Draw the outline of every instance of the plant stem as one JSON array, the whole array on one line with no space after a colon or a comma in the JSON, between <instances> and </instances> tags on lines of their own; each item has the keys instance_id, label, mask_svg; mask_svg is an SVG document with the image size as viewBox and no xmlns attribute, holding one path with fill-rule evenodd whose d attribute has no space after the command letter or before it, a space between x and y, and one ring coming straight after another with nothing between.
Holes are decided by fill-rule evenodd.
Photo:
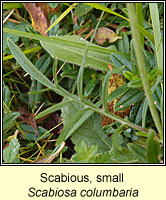
<instances>
[{"instance_id":1,"label":"plant stem","mask_svg":"<svg viewBox=\"0 0 166 200\"><path fill-rule=\"evenodd\" d=\"M161 122L156 108L154 102L153 97L151 92L146 69L144 61L143 52L142 54L141 44L140 35L137 28L137 22L135 13L134 4L132 3L127 3L127 5L130 21L131 29L134 42L135 46L136 56L138 64L139 72L140 70L140 75L142 80L145 93L149 106L154 122L158 131L160 135L160 137L163 133Z\"/></svg>"},{"instance_id":2,"label":"plant stem","mask_svg":"<svg viewBox=\"0 0 166 200\"><path fill-rule=\"evenodd\" d=\"M136 6L136 13L138 22L138 26L139 24L143 29L143 20L142 7L142 3L137 3ZM140 35L141 43L142 47L144 47L144 37L141 33Z\"/></svg>"},{"instance_id":3,"label":"plant stem","mask_svg":"<svg viewBox=\"0 0 166 200\"><path fill-rule=\"evenodd\" d=\"M83 98L80 100L80 97L69 93L60 86L58 84L55 90L55 88L51 88L52 90L56 92L56 93L60 91L60 93L57 93L61 95L63 92L63 96L65 96L70 100L77 102L77 103L82 105L86 108L93 110L93 111L105 116L114 120L124 125L126 125L130 127L140 131L143 132L147 132L149 131L145 129L140 126L139 126L124 119L114 114L106 112L99 108L94 104L91 102L87 100L89 99Z\"/></svg>"}]
</instances>

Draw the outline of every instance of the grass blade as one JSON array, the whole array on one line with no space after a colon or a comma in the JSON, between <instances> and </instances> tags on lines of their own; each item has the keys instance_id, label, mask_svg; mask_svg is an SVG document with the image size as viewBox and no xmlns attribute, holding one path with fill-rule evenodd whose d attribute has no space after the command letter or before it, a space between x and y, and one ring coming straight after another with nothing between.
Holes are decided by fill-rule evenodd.
<instances>
[{"instance_id":1,"label":"grass blade","mask_svg":"<svg viewBox=\"0 0 166 200\"><path fill-rule=\"evenodd\" d=\"M163 69L163 49L161 33L160 28L159 14L158 9L157 3L149 3L151 17L152 21L152 25L154 34L154 40L156 52L157 58L158 67L161 69Z\"/></svg>"},{"instance_id":2,"label":"grass blade","mask_svg":"<svg viewBox=\"0 0 166 200\"><path fill-rule=\"evenodd\" d=\"M75 3L73 4L61 14L55 22L44 32L46 33L58 23L72 10L78 3Z\"/></svg>"},{"instance_id":3,"label":"grass blade","mask_svg":"<svg viewBox=\"0 0 166 200\"><path fill-rule=\"evenodd\" d=\"M83 3L89 6L93 7L97 9L100 9L101 10L109 13L115 15L124 19L128 21L129 21L127 18L122 15L119 14L114 11L110 10L112 9L107 8L104 6L100 4L96 3Z\"/></svg>"},{"instance_id":4,"label":"grass blade","mask_svg":"<svg viewBox=\"0 0 166 200\"><path fill-rule=\"evenodd\" d=\"M39 113L35 118L36 120L41 118L47 115L49 115L49 114L61 109L63 109L61 108L71 102L71 100L67 100L69 101L59 103L52 106Z\"/></svg>"},{"instance_id":5,"label":"grass blade","mask_svg":"<svg viewBox=\"0 0 166 200\"><path fill-rule=\"evenodd\" d=\"M24 55L29 54L34 52L39 51L43 48L39 46L29 49L23 51L23 53ZM3 61L8 60L14 58L14 56L13 55L9 55L4 57L3 56Z\"/></svg>"}]
</instances>

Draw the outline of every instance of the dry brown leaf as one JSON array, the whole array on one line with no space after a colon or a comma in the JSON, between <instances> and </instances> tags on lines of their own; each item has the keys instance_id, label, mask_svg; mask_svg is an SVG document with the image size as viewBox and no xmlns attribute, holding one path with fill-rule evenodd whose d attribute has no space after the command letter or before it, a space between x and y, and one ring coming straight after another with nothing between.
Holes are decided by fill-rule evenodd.
<instances>
[{"instance_id":1,"label":"dry brown leaf","mask_svg":"<svg viewBox=\"0 0 166 200\"><path fill-rule=\"evenodd\" d=\"M49 9L48 8L48 3L23 3L26 9L31 17L32 23L33 28L37 31L38 31L43 35L48 35L45 32L49 26L49 22L48 13Z\"/></svg>"},{"instance_id":2,"label":"dry brown leaf","mask_svg":"<svg viewBox=\"0 0 166 200\"><path fill-rule=\"evenodd\" d=\"M100 29L99 27L95 36L95 39L96 43L97 43L101 45L102 45L106 42L107 38L111 44L112 43L116 41L118 39L122 39L122 37L117 35L115 32L110 29L105 27L101 27Z\"/></svg>"}]
</instances>

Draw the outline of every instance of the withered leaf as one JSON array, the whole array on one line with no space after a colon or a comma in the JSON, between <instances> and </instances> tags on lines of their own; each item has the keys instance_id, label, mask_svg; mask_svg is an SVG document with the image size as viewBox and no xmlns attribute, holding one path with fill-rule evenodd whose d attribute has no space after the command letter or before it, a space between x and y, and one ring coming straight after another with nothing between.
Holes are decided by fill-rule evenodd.
<instances>
[{"instance_id":1,"label":"withered leaf","mask_svg":"<svg viewBox=\"0 0 166 200\"><path fill-rule=\"evenodd\" d=\"M49 26L49 22L48 13L49 10L48 5L47 3L23 3L26 9L31 17L32 23L33 28L37 31L38 31L43 35L48 35L45 32Z\"/></svg>"},{"instance_id":2,"label":"withered leaf","mask_svg":"<svg viewBox=\"0 0 166 200\"><path fill-rule=\"evenodd\" d=\"M101 27L100 29L99 27L95 36L95 39L96 43L97 43L101 45L102 45L106 42L107 38L111 44L112 43L116 41L118 39L122 39L122 37L117 35L115 32L110 29L105 27Z\"/></svg>"}]
</instances>

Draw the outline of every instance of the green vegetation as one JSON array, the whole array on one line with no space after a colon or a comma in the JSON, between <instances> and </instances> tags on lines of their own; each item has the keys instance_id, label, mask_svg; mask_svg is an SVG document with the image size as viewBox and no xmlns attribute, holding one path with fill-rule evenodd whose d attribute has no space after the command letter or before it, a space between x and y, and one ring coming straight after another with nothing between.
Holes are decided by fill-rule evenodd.
<instances>
[{"instance_id":1,"label":"green vegetation","mask_svg":"<svg viewBox=\"0 0 166 200\"><path fill-rule=\"evenodd\" d=\"M5 3L3 7L3 123L3 163L127 163L139 164L144 163L163 163L163 11L164 7L163 3L83 3L76 3L72 4L66 3L23 3ZM39 11L39 15L34 14Z\"/></svg>"}]
</instances>

